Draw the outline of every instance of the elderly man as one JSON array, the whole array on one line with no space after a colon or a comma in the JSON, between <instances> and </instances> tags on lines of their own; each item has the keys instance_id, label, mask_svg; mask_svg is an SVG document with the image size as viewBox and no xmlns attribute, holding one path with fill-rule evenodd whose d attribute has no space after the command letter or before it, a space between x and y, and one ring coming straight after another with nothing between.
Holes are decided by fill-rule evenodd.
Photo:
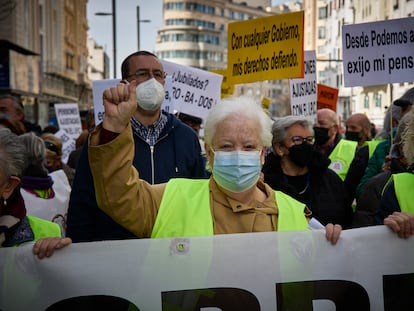
<instances>
[{"instance_id":1,"label":"elderly man","mask_svg":"<svg viewBox=\"0 0 414 311\"><path fill-rule=\"evenodd\" d=\"M339 121L338 117L334 111L328 108L324 108L317 111L317 117L314 129L315 142L314 143L315 148L320 151L328 157L332 151L341 139L341 135L339 132Z\"/></svg>"},{"instance_id":2,"label":"elderly man","mask_svg":"<svg viewBox=\"0 0 414 311\"><path fill-rule=\"evenodd\" d=\"M133 82L137 84L136 94L140 101L135 104L135 111L129 121L134 134L133 138L136 150L140 150L134 156L130 164L139 170L142 178L152 184L165 182L174 177L201 178L207 177L199 141L196 133L171 114L161 111L161 105L165 96L164 86L165 76L162 65L156 55L146 51L139 51L128 56L121 65L122 76L124 85ZM77 167L68 210L67 236L71 237L74 242L79 242L135 238L135 235L115 222L99 208L95 196L95 190L88 160L88 148L83 148Z\"/></svg>"},{"instance_id":3,"label":"elderly man","mask_svg":"<svg viewBox=\"0 0 414 311\"><path fill-rule=\"evenodd\" d=\"M340 140L340 141L331 153L329 157L331 160L330 168L336 172L344 181L349 193L351 199L355 198L356 189L363 175L368 164L368 160L373 153L379 141L371 141L371 122L365 114L359 113L355 113L346 120L346 126L345 139Z\"/></svg>"}]
</instances>

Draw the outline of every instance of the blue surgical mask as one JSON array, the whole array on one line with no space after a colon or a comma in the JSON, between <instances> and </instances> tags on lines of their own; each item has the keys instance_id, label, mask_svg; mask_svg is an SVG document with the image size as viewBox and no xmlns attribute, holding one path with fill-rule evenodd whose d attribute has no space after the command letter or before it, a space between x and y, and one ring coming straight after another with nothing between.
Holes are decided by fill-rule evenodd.
<instances>
[{"instance_id":1,"label":"blue surgical mask","mask_svg":"<svg viewBox=\"0 0 414 311\"><path fill-rule=\"evenodd\" d=\"M215 180L219 186L231 192L238 193L245 191L255 185L259 178L261 169L261 163L260 161L261 151L241 151L237 150L228 152L220 151L214 151L214 161L212 173Z\"/></svg>"}]
</instances>

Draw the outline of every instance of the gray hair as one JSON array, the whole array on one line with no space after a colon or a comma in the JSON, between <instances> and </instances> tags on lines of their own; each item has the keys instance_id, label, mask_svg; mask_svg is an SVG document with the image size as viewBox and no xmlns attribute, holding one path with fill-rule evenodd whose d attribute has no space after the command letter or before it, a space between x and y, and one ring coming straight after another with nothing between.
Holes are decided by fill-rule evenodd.
<instances>
[{"instance_id":1,"label":"gray hair","mask_svg":"<svg viewBox=\"0 0 414 311\"><path fill-rule=\"evenodd\" d=\"M20 142L17 135L13 133L7 128L0 128L0 172L4 178L3 182L11 176L21 177L22 173L26 166L25 159L25 153L23 145Z\"/></svg>"},{"instance_id":2,"label":"gray hair","mask_svg":"<svg viewBox=\"0 0 414 311\"><path fill-rule=\"evenodd\" d=\"M410 165L414 163L414 112L412 109L410 112L405 115L408 116L403 119L407 121L405 130L403 130L402 137L403 149L403 153L406 159L408 164Z\"/></svg>"},{"instance_id":3,"label":"gray hair","mask_svg":"<svg viewBox=\"0 0 414 311\"><path fill-rule=\"evenodd\" d=\"M272 127L272 146L276 144L282 144L286 140L287 136L287 131L292 125L298 124L310 131L312 137L314 135L313 124L312 120L306 117L302 116L294 116L290 115L292 116L288 116L277 118L275 120Z\"/></svg>"},{"instance_id":4,"label":"gray hair","mask_svg":"<svg viewBox=\"0 0 414 311\"><path fill-rule=\"evenodd\" d=\"M215 135L218 124L225 120L227 117L235 115L245 117L245 118L258 121L261 127L261 131L260 132L262 145L267 148L271 143L271 127L272 121L259 104L255 102L253 98L245 96L240 97L231 97L220 100L211 110L208 115L204 128L204 139L207 144L211 145L213 138Z\"/></svg>"},{"instance_id":5,"label":"gray hair","mask_svg":"<svg viewBox=\"0 0 414 311\"><path fill-rule=\"evenodd\" d=\"M18 139L25 149L24 153L26 157L25 162L26 160L27 169L22 174L36 177L43 177L49 175L46 166L46 150L45 145L43 139L37 136L32 132L19 135Z\"/></svg>"}]
</instances>

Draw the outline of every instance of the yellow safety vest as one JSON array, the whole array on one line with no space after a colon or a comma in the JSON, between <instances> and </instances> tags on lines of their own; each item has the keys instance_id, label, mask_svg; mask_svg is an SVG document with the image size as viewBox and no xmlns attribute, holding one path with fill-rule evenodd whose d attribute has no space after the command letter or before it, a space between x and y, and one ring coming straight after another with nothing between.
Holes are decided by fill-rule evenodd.
<instances>
[{"instance_id":1,"label":"yellow safety vest","mask_svg":"<svg viewBox=\"0 0 414 311\"><path fill-rule=\"evenodd\" d=\"M341 139L335 147L329 156L331 163L329 166L329 168L336 172L340 178L344 181L349 170L351 164L354 158L357 146L359 146L357 142L344 139ZM365 142L366 145L368 145L369 157L371 157L376 147L381 141L379 140L374 140Z\"/></svg>"},{"instance_id":2,"label":"yellow safety vest","mask_svg":"<svg viewBox=\"0 0 414 311\"><path fill-rule=\"evenodd\" d=\"M401 211L409 213L414 214L414 209L413 198L410 194L413 189L414 183L414 174L406 172L402 173L392 175L394 183L395 192Z\"/></svg>"},{"instance_id":3,"label":"yellow safety vest","mask_svg":"<svg viewBox=\"0 0 414 311\"><path fill-rule=\"evenodd\" d=\"M214 234L213 223L210 207L210 201L209 180L197 180L180 178L178 179L171 179L167 184L161 203L151 237L158 238L192 236L205 236ZM278 231L297 230L308 230L308 223L304 213L305 205L280 191L275 191L276 201L279 210L278 217Z\"/></svg>"},{"instance_id":4,"label":"yellow safety vest","mask_svg":"<svg viewBox=\"0 0 414 311\"><path fill-rule=\"evenodd\" d=\"M43 219L31 215L27 215L30 225L34 234L35 241L41 238L48 237L60 237L62 236L60 226L56 223Z\"/></svg>"}]
</instances>

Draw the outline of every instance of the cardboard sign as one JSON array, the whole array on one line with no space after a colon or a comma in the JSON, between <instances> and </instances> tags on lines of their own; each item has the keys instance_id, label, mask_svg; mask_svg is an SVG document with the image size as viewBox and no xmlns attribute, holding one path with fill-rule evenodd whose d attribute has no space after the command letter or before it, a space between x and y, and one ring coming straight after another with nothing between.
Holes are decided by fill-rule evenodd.
<instances>
[{"instance_id":1,"label":"cardboard sign","mask_svg":"<svg viewBox=\"0 0 414 311\"><path fill-rule=\"evenodd\" d=\"M414 81L414 18L409 17L405 18L367 23L348 25L343 25L342 30L343 61L344 71L344 83L346 87L359 86L379 85L392 83L409 82Z\"/></svg>"},{"instance_id":2,"label":"cardboard sign","mask_svg":"<svg viewBox=\"0 0 414 311\"><path fill-rule=\"evenodd\" d=\"M246 83L267 80L303 77L303 33L304 11L277 15L238 22L228 24L228 83L233 84Z\"/></svg>"},{"instance_id":3,"label":"cardboard sign","mask_svg":"<svg viewBox=\"0 0 414 311\"><path fill-rule=\"evenodd\" d=\"M316 69L316 51L304 51L304 77L297 79L289 79L290 90L291 108L292 115L311 116L316 116L317 110L316 106L317 94Z\"/></svg>"},{"instance_id":4,"label":"cardboard sign","mask_svg":"<svg viewBox=\"0 0 414 311\"><path fill-rule=\"evenodd\" d=\"M58 124L60 130L63 130L66 134L75 139L79 136L82 131L82 125L80 117L79 108L77 103L58 103L54 105L55 111Z\"/></svg>"},{"instance_id":5,"label":"cardboard sign","mask_svg":"<svg viewBox=\"0 0 414 311\"><path fill-rule=\"evenodd\" d=\"M317 84L318 95L317 100L317 109L328 108L334 111L336 111L337 102L339 90L337 88L333 88L322 84Z\"/></svg>"},{"instance_id":6,"label":"cardboard sign","mask_svg":"<svg viewBox=\"0 0 414 311\"><path fill-rule=\"evenodd\" d=\"M168 88L166 86L166 101L171 102L175 111L186 113L186 114L198 117L204 120L207 116L210 110L221 97L221 85L223 76L218 74L203 70L170 62L164 60L160 60L167 75L171 79Z\"/></svg>"}]
</instances>

